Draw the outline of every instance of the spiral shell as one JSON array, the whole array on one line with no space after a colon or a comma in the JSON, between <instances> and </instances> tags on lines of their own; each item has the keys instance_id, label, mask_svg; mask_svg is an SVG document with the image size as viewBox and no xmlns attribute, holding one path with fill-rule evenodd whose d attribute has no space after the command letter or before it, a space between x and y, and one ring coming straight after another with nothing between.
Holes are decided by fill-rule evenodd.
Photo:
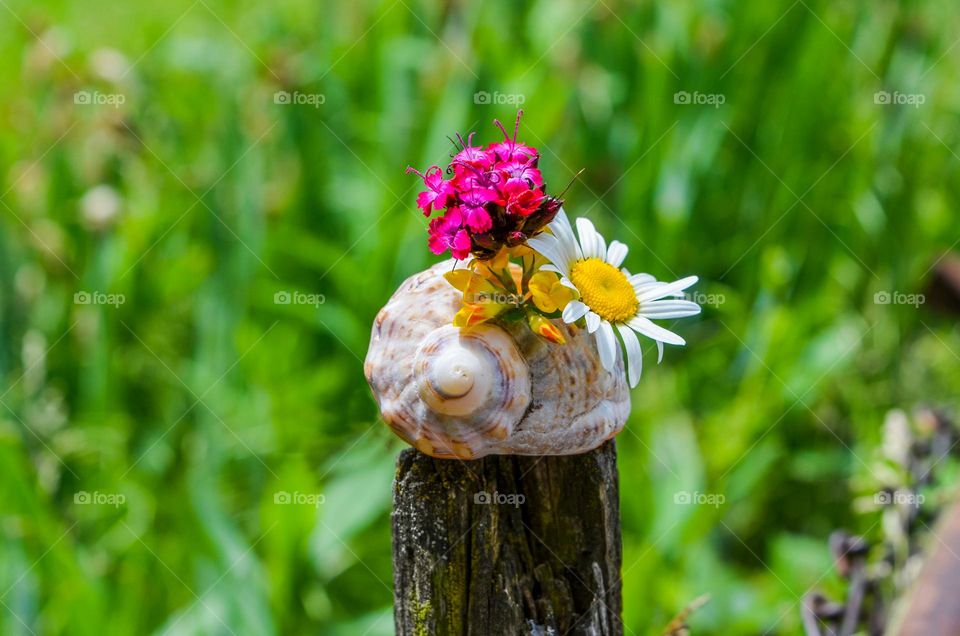
<instances>
[{"instance_id":1,"label":"spiral shell","mask_svg":"<svg viewBox=\"0 0 960 636\"><path fill-rule=\"evenodd\" d=\"M472 459L491 454L562 455L587 452L622 431L631 405L620 358L613 373L603 370L592 336L572 325L555 322L568 342L564 345L549 344L532 334L525 324L486 324L464 331L450 324L461 303L460 294L442 276L456 264L450 259L406 280L376 317L364 369L386 424L405 441L432 457Z\"/></svg>"}]
</instances>

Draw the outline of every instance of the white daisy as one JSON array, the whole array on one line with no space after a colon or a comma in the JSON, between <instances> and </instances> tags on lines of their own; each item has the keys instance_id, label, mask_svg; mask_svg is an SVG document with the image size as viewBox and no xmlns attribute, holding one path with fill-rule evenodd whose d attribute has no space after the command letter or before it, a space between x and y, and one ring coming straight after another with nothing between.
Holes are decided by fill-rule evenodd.
<instances>
[{"instance_id":1,"label":"white daisy","mask_svg":"<svg viewBox=\"0 0 960 636\"><path fill-rule=\"evenodd\" d=\"M562 208L548 227L553 234L542 233L528 240L527 244L552 262L540 268L560 274L561 283L579 292L580 300L570 301L562 311L563 320L570 324L584 317L588 332L594 333L602 365L609 371L613 370L619 345L614 331L618 332L625 349L628 380L631 388L638 383L642 368L641 348L636 334L641 334L657 341L659 362L662 358L663 343L681 345L686 343L680 336L654 323L651 319L670 319L697 315L701 309L695 302L676 299L683 296L683 291L699 280L694 275L670 283L658 281L649 274L632 274L620 267L628 252L627 245L613 240L609 246L587 218L576 219L579 242Z\"/></svg>"}]
</instances>

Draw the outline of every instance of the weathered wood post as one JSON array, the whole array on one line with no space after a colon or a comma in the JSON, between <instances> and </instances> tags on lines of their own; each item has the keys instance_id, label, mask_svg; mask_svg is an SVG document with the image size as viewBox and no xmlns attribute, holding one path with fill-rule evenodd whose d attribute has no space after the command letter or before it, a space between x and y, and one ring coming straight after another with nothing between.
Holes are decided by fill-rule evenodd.
<instances>
[{"instance_id":1,"label":"weathered wood post","mask_svg":"<svg viewBox=\"0 0 960 636\"><path fill-rule=\"evenodd\" d=\"M615 443L611 440L599 448L581 455L554 457L490 456L473 462L433 458L411 449L403 451L398 459L392 514L395 621L398 636L490 634L566 634L621 635L621 544Z\"/></svg>"}]
</instances>

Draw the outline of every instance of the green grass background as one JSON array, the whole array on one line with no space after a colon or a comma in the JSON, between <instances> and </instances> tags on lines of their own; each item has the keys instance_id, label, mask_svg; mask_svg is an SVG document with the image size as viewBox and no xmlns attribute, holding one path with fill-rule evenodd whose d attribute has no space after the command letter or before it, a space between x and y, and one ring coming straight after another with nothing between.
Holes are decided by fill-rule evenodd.
<instances>
[{"instance_id":1,"label":"green grass background","mask_svg":"<svg viewBox=\"0 0 960 636\"><path fill-rule=\"evenodd\" d=\"M410 0L130 3L0 0L0 304L0 602L2 634L392 634L389 506L393 461L401 445L380 422L361 370L373 316L402 280L433 262L407 167L444 163L451 133L476 130L483 142L498 138L491 119L513 120L514 104L475 104L476 91L521 96L526 114L520 136L543 151L541 167L554 193L585 168L567 196L567 213L589 216L601 231L632 246L625 266L664 278L700 274L699 291L725 299L676 328L689 342L655 367L652 348L626 430L619 438L624 546L624 600L628 634L655 633L692 598L709 591L714 599L693 618L694 634L799 634L798 598L809 588L842 590L826 550L826 536L837 526L876 534L876 519L851 512L855 486L876 453L883 414L890 407L957 400L959 335L955 319L922 306L875 304L876 292L921 293L934 262L958 239L959 17L953 2L831 1L649 2L551 0L429 3ZM119 193L119 215L106 227L94 227L82 214L84 194L103 184ZM325 96L322 106L274 104L278 89ZM275 304L279 290L324 295L320 307ZM78 290L125 295L119 307L74 303ZM675 505L681 491L723 494L719 507ZM925 96L921 106L875 104L877 90ZM323 494L323 505L277 505L280 491ZM720 107L674 103L677 91L723 96ZM77 505L77 492L124 495L123 505ZM125 97L121 106L74 103L80 90Z\"/></svg>"}]
</instances>

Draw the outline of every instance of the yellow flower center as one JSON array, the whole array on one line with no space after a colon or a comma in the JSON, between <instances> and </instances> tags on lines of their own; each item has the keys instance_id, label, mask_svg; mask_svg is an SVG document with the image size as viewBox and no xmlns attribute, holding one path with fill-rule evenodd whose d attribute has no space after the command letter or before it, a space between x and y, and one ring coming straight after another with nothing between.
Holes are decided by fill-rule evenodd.
<instances>
[{"instance_id":1,"label":"yellow flower center","mask_svg":"<svg viewBox=\"0 0 960 636\"><path fill-rule=\"evenodd\" d=\"M639 306L639 302L631 284L621 271L602 260L594 257L579 261L573 265L570 274L571 280L580 292L582 301L594 312L604 319L612 323L623 322L636 315Z\"/></svg>"}]
</instances>

